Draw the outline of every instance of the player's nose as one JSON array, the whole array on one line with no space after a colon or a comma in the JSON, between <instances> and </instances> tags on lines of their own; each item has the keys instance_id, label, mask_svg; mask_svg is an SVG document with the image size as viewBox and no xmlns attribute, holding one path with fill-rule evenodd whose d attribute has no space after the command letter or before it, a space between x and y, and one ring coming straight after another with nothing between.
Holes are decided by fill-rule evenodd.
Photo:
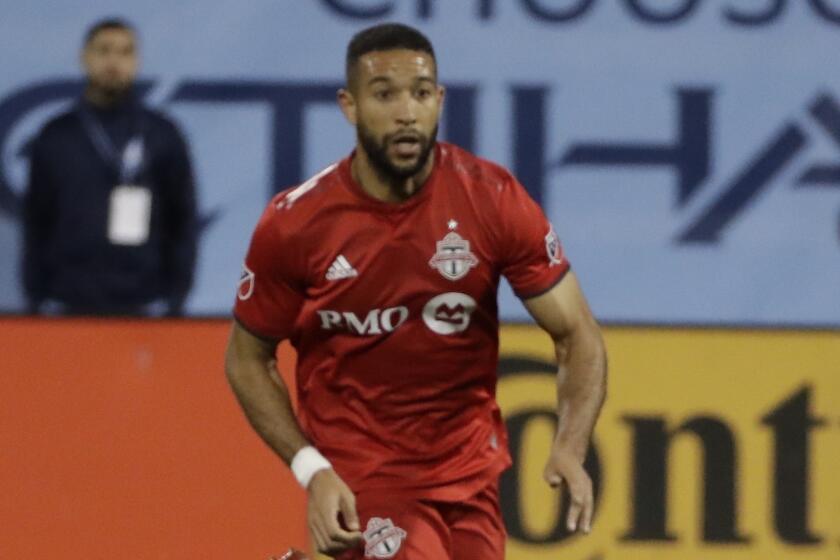
<instances>
[{"instance_id":1,"label":"player's nose","mask_svg":"<svg viewBox=\"0 0 840 560\"><path fill-rule=\"evenodd\" d=\"M395 119L397 123L402 126L412 125L416 123L417 119L417 104L411 95L402 95L395 107Z\"/></svg>"}]
</instances>

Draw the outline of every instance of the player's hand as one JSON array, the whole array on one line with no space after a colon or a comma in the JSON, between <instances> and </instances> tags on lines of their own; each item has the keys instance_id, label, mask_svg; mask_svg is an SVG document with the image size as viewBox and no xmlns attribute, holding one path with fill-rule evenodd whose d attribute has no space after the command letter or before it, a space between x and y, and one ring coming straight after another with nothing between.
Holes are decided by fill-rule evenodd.
<instances>
[{"instance_id":1,"label":"player's hand","mask_svg":"<svg viewBox=\"0 0 840 560\"><path fill-rule=\"evenodd\" d=\"M317 472L312 478L307 489L309 495L308 506L308 524L319 552L330 555L334 555L356 546L363 541L355 505L355 498L351 490L332 469L324 469ZM339 522L339 513L343 519L345 527Z\"/></svg>"},{"instance_id":2,"label":"player's hand","mask_svg":"<svg viewBox=\"0 0 840 560\"><path fill-rule=\"evenodd\" d=\"M582 461L573 453L569 450L555 445L552 450L544 470L543 476L547 483L556 489L564 484L569 494L570 503L566 522L569 532L580 531L586 534L590 532L594 506L592 481L582 466Z\"/></svg>"}]
</instances>

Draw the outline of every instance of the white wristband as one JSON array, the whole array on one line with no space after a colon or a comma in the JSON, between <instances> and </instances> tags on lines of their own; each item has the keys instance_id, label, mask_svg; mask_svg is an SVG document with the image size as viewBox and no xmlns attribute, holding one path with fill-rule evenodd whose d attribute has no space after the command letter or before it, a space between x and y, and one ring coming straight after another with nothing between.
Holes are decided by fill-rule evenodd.
<instances>
[{"instance_id":1,"label":"white wristband","mask_svg":"<svg viewBox=\"0 0 840 560\"><path fill-rule=\"evenodd\" d=\"M332 468L331 464L314 446L307 446L302 448L297 452L292 461L290 467L295 477L301 486L306 489L313 476L319 471L325 469Z\"/></svg>"}]
</instances>

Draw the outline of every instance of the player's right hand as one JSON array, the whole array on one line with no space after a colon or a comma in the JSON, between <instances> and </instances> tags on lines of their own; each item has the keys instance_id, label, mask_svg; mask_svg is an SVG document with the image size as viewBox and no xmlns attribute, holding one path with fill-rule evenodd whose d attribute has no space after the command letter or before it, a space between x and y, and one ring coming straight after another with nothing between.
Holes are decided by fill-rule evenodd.
<instances>
[{"instance_id":1,"label":"player's right hand","mask_svg":"<svg viewBox=\"0 0 840 560\"><path fill-rule=\"evenodd\" d=\"M591 479L582 465L583 461L578 455L563 447L555 445L552 449L544 470L544 479L554 488L565 486L568 493L570 502L567 519L567 529L571 532L580 531L584 533L590 533L594 507L593 486Z\"/></svg>"},{"instance_id":2,"label":"player's right hand","mask_svg":"<svg viewBox=\"0 0 840 560\"><path fill-rule=\"evenodd\" d=\"M359 545L362 540L354 496L351 490L332 469L323 469L314 474L307 488L309 496L308 505L308 524L316 545L319 552L332 556ZM345 527L340 526L339 513L343 519Z\"/></svg>"}]
</instances>

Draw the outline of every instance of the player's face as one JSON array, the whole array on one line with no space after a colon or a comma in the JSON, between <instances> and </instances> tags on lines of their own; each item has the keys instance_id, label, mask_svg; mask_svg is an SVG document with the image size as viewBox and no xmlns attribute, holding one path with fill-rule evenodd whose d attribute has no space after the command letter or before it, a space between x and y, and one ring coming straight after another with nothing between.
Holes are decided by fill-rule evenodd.
<instances>
[{"instance_id":1,"label":"player's face","mask_svg":"<svg viewBox=\"0 0 840 560\"><path fill-rule=\"evenodd\" d=\"M97 33L85 47L82 54L82 60L84 68L91 86L109 95L117 95L129 90L136 76L138 67L138 60L135 37L132 31L124 29L103 29Z\"/></svg>"},{"instance_id":2,"label":"player's face","mask_svg":"<svg viewBox=\"0 0 840 560\"><path fill-rule=\"evenodd\" d=\"M443 88L437 84L435 63L431 56L421 51L399 49L373 52L364 55L359 59L352 102L351 121L355 121L359 143L378 172L388 178L403 179L416 175L425 167L434 144L443 97Z\"/></svg>"}]
</instances>

